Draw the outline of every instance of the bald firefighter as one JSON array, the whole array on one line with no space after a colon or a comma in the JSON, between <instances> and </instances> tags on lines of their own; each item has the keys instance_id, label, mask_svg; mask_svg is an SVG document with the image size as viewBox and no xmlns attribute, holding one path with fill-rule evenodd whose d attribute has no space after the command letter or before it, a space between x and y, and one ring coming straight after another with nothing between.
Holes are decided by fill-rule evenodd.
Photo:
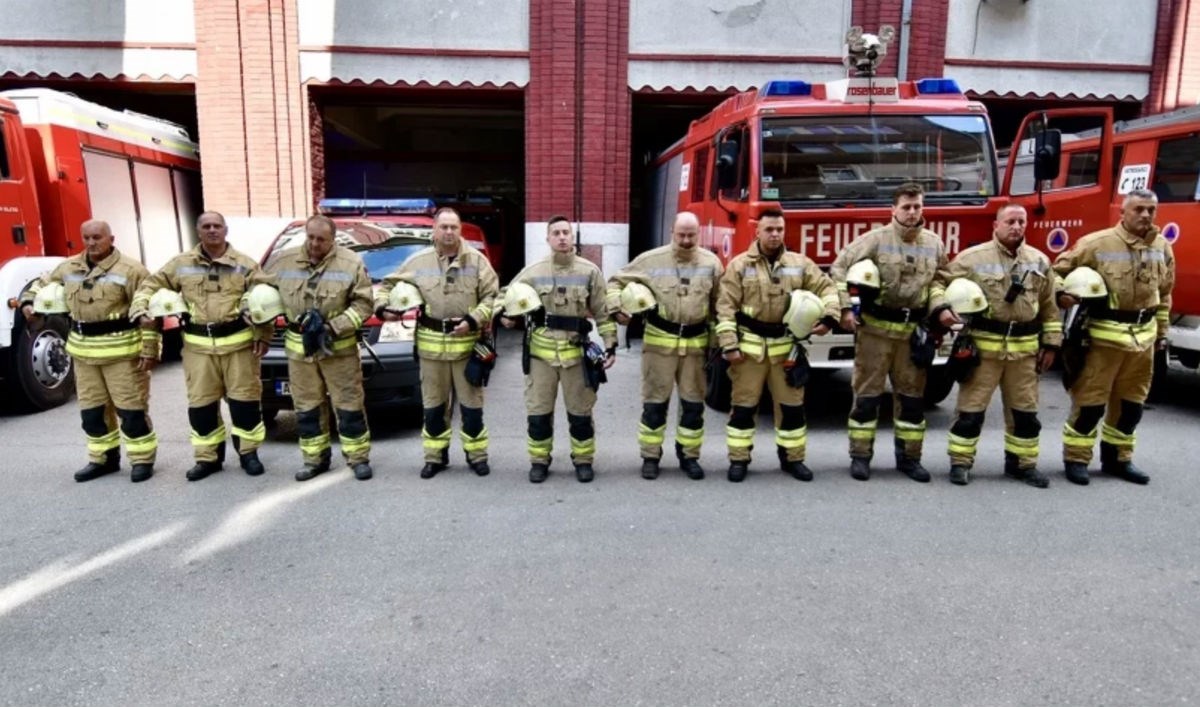
<instances>
[{"instance_id":1,"label":"bald firefighter","mask_svg":"<svg viewBox=\"0 0 1200 707\"><path fill-rule=\"evenodd\" d=\"M672 230L672 243L643 253L609 279L606 304L620 324L629 324L630 316L622 310L622 293L627 285L635 283L648 287L653 296L654 306L643 313L645 324L642 358L642 412L638 433L638 440L643 461L641 475L648 480L657 479L665 434L669 404L673 388L678 384L680 414L676 429L675 451L682 470L693 480L704 479L704 470L698 462L703 438L706 352L709 344L709 326L715 307L723 267L715 254L698 246L699 222L694 213L682 212L676 216Z\"/></svg>"},{"instance_id":2,"label":"bald firefighter","mask_svg":"<svg viewBox=\"0 0 1200 707\"><path fill-rule=\"evenodd\" d=\"M1154 224L1158 199L1153 191L1138 189L1127 194L1122 204L1121 221L1113 227L1084 236L1055 260L1054 271L1063 278L1079 267L1090 267L1101 275L1107 290L1107 301L1102 307L1089 307L1086 332L1091 341L1082 371L1070 389L1072 408L1063 430L1063 454L1067 479L1082 486L1089 482L1088 469L1099 427L1102 471L1135 484L1147 484L1150 478L1132 462L1136 431L1152 381L1155 350L1166 350L1172 289L1175 281L1175 261L1172 248ZM1059 302L1064 309L1080 304L1080 300L1060 291Z\"/></svg>"},{"instance_id":3,"label":"bald firefighter","mask_svg":"<svg viewBox=\"0 0 1200 707\"><path fill-rule=\"evenodd\" d=\"M228 226L220 212L203 212L197 219L198 246L173 258L141 284L130 306L131 314L145 326L150 326L149 303L155 292L164 288L181 294L188 311L183 329L183 363L195 465L185 474L189 481L201 480L222 469L225 453L226 429L218 406L225 397L231 418L234 447L243 470L252 477L265 472L256 452L266 437L261 412L260 358L265 354L274 331L274 322L253 328L241 315L242 298L252 286L268 279L256 262L227 243Z\"/></svg>"},{"instance_id":4,"label":"bald firefighter","mask_svg":"<svg viewBox=\"0 0 1200 707\"><path fill-rule=\"evenodd\" d=\"M795 335L789 331L784 319L793 289L813 292L825 307L824 317L810 330L813 335L826 335L837 321L838 299L835 284L805 255L787 250L784 245L785 220L782 210L768 209L759 214L755 240L746 251L731 260L719 283L715 332L723 356L730 364L732 412L725 431L730 465L726 476L730 482L743 482L748 473L756 425L756 413L765 383L775 402L775 440L781 469L800 481L811 481L812 473L805 464L807 433L803 383L790 379L784 365L798 345Z\"/></svg>"},{"instance_id":5,"label":"bald firefighter","mask_svg":"<svg viewBox=\"0 0 1200 707\"><path fill-rule=\"evenodd\" d=\"M89 462L73 476L80 483L119 470L121 436L132 467L131 480L138 483L152 477L158 443L148 412L150 371L156 366L161 352L161 338L155 328L139 328L129 317L130 302L149 273L141 263L117 251L109 224L100 220L88 220L80 228L85 251L62 262L55 269L27 287L20 297L27 326L37 326L41 317L35 310L34 300L44 288L61 287L71 324L66 348L74 363L76 390L83 429L87 438Z\"/></svg>"},{"instance_id":6,"label":"bald firefighter","mask_svg":"<svg viewBox=\"0 0 1200 707\"><path fill-rule=\"evenodd\" d=\"M547 242L551 250L550 256L523 269L510 284L523 283L535 291L542 306L526 315L527 331L523 361L527 418L527 446L531 462L529 477L530 483L543 483L549 475L553 442L553 421L556 398L561 387L568 417L571 457L578 482L587 483L594 479L593 464L596 452L595 432L592 414L603 372L615 363L617 339L615 322L606 315L604 278L597 265L575 254L571 223L565 216L552 216L547 225ZM588 319L596 320L596 329L603 342L603 349L588 339L593 324ZM501 319L506 328L516 325L510 314Z\"/></svg>"},{"instance_id":7,"label":"bald firefighter","mask_svg":"<svg viewBox=\"0 0 1200 707\"><path fill-rule=\"evenodd\" d=\"M304 245L281 252L269 265L269 271L275 278L288 324L284 340L292 398L294 402L303 466L294 477L303 482L331 469L331 446L327 399L333 404L342 454L358 480L367 480L373 476L369 460L371 441L364 409L363 377L357 335L365 319L373 313L372 284L361 258L349 249L336 244L336 226L330 218L319 214L306 220Z\"/></svg>"},{"instance_id":8,"label":"bald firefighter","mask_svg":"<svg viewBox=\"0 0 1200 707\"><path fill-rule=\"evenodd\" d=\"M896 463L898 470L917 482L929 482L930 475L920 462L925 431L924 392L927 371L913 359L928 367L934 352L919 330L929 313L930 287L936 274L948 265L942 238L924 227L923 214L924 190L919 184L909 183L899 186L893 196L892 223L863 234L840 252L830 271L841 296L841 328L857 333L852 383L855 399L848 423L852 478L868 481L879 414L886 385L890 377L893 394ZM873 261L881 274L879 296L861 303L861 323L853 308L847 286L847 274L852 265L865 260Z\"/></svg>"},{"instance_id":9,"label":"bald firefighter","mask_svg":"<svg viewBox=\"0 0 1200 707\"><path fill-rule=\"evenodd\" d=\"M1062 342L1062 326L1055 298L1055 281L1048 257L1024 243L1027 220L1026 210L1018 204L1007 204L999 208L993 224L993 239L962 251L935 282L931 299L934 314L946 328L965 322L963 345L955 345L963 359L974 353L964 348L968 335L977 352L977 365L964 369L965 380L960 378L956 415L949 434L950 481L961 486L969 483L987 407L996 388L1000 387L1005 419L1004 474L1038 488L1048 487L1048 478L1037 469L1041 425L1038 419L1039 374L1051 367ZM960 303L946 289L961 278L976 284L983 301Z\"/></svg>"},{"instance_id":10,"label":"bald firefighter","mask_svg":"<svg viewBox=\"0 0 1200 707\"><path fill-rule=\"evenodd\" d=\"M483 421L484 387L468 379L467 370L470 357L484 330L490 326L498 283L496 273L484 255L462 241L460 215L452 208L441 208L434 216L433 246L413 254L394 272L386 277L375 298L375 307L384 321L398 321L401 313L388 309L389 296L398 283L405 282L417 287L423 302L418 319L415 344L420 364L420 377L424 414L422 433L424 457L420 478L429 479L448 467L453 395L458 398L462 418L460 434L468 465L479 477L489 474L487 429Z\"/></svg>"}]
</instances>

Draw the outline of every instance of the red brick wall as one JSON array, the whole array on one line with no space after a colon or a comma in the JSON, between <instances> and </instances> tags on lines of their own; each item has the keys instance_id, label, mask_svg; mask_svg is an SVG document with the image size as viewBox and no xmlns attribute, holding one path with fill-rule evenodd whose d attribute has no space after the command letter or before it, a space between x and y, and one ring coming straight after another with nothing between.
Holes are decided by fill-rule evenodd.
<instances>
[{"instance_id":1,"label":"red brick wall","mask_svg":"<svg viewBox=\"0 0 1200 707\"><path fill-rule=\"evenodd\" d=\"M196 85L199 140L201 147L205 207L236 216L286 216L307 213L309 199L304 154L308 128L303 116L302 89L298 82L297 21L295 0L205 0L196 4L197 39L198 80Z\"/></svg>"},{"instance_id":2,"label":"red brick wall","mask_svg":"<svg viewBox=\"0 0 1200 707\"><path fill-rule=\"evenodd\" d=\"M878 75L885 76L897 76L899 37L902 15L902 0L854 0L852 11L852 25L862 27L863 31L869 33L876 33L881 25L890 24L895 28L897 34L893 44L888 47L888 52L879 68Z\"/></svg>"},{"instance_id":3,"label":"red brick wall","mask_svg":"<svg viewBox=\"0 0 1200 707\"><path fill-rule=\"evenodd\" d=\"M1143 104L1143 114L1151 114L1195 104L1200 100L1200 56L1195 52L1188 52L1184 49L1189 41L1194 42L1200 37L1200 3L1193 0L1159 0L1149 93Z\"/></svg>"},{"instance_id":4,"label":"red brick wall","mask_svg":"<svg viewBox=\"0 0 1200 707\"><path fill-rule=\"evenodd\" d=\"M912 10L912 22L910 30L907 78L913 80L931 77L940 77L944 74L949 0L914 0ZM897 26L898 34L901 27Z\"/></svg>"},{"instance_id":5,"label":"red brick wall","mask_svg":"<svg viewBox=\"0 0 1200 707\"><path fill-rule=\"evenodd\" d=\"M526 93L526 218L530 221L543 220L555 212L586 221L627 223L629 202L630 97L628 87L628 0L530 0L530 81ZM577 39L582 42L582 81L578 86L582 92L582 131L577 130ZM582 132L580 173L576 174L576 134ZM581 212L575 213L576 180L581 188ZM577 36L576 3L582 3L582 26Z\"/></svg>"}]
</instances>

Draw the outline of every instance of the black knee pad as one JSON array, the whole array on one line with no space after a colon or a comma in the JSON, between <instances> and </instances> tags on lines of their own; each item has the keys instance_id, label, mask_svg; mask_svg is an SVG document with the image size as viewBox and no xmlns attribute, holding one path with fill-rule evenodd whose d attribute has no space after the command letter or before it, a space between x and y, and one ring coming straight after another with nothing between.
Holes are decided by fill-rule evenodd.
<instances>
[{"instance_id":1,"label":"black knee pad","mask_svg":"<svg viewBox=\"0 0 1200 707\"><path fill-rule=\"evenodd\" d=\"M483 413L481 408L472 408L460 405L460 409L462 416L462 432L471 437L477 437L483 430L484 425L483 420Z\"/></svg>"},{"instance_id":2,"label":"black knee pad","mask_svg":"<svg viewBox=\"0 0 1200 707\"><path fill-rule=\"evenodd\" d=\"M922 398L910 396L899 395L900 410L899 419L912 424L919 424L924 422L924 402Z\"/></svg>"},{"instance_id":3,"label":"black knee pad","mask_svg":"<svg viewBox=\"0 0 1200 707\"><path fill-rule=\"evenodd\" d=\"M744 406L733 406L731 416L728 425L735 429L752 429L756 426L755 415L756 408Z\"/></svg>"},{"instance_id":4,"label":"black knee pad","mask_svg":"<svg viewBox=\"0 0 1200 707\"><path fill-rule=\"evenodd\" d=\"M642 424L652 429L663 427L666 423L668 408L668 403L653 403L647 402L643 404L643 411L641 419Z\"/></svg>"},{"instance_id":5,"label":"black knee pad","mask_svg":"<svg viewBox=\"0 0 1200 707\"><path fill-rule=\"evenodd\" d=\"M802 405L796 406L780 405L780 430L796 430L806 426L806 418L805 407Z\"/></svg>"},{"instance_id":6,"label":"black knee pad","mask_svg":"<svg viewBox=\"0 0 1200 707\"><path fill-rule=\"evenodd\" d=\"M427 434L431 436L437 436L442 434L447 429L446 418L446 407L443 405L430 408L424 408L423 421L424 428Z\"/></svg>"},{"instance_id":7,"label":"black knee pad","mask_svg":"<svg viewBox=\"0 0 1200 707\"><path fill-rule=\"evenodd\" d=\"M955 435L970 439L976 438L980 436L985 417L985 412L959 412L957 418L951 428L950 432Z\"/></svg>"},{"instance_id":8,"label":"black knee pad","mask_svg":"<svg viewBox=\"0 0 1200 707\"><path fill-rule=\"evenodd\" d=\"M100 437L108 434L107 425L105 421L106 406L100 406L91 408L80 410L82 428L86 434L92 437Z\"/></svg>"},{"instance_id":9,"label":"black knee pad","mask_svg":"<svg viewBox=\"0 0 1200 707\"><path fill-rule=\"evenodd\" d=\"M313 409L296 412L297 430L299 436L305 438L317 437L321 434L320 413L320 408L313 408Z\"/></svg>"},{"instance_id":10,"label":"black knee pad","mask_svg":"<svg viewBox=\"0 0 1200 707\"><path fill-rule=\"evenodd\" d=\"M207 405L200 407L192 407L188 408L188 414L189 424L192 430L199 436L205 436L212 433L218 428L220 420L219 415L219 405L216 401Z\"/></svg>"},{"instance_id":11,"label":"black knee pad","mask_svg":"<svg viewBox=\"0 0 1200 707\"><path fill-rule=\"evenodd\" d=\"M1142 418L1144 408L1142 404L1126 400L1121 400L1119 417L1115 427L1123 433L1128 435L1133 434Z\"/></svg>"},{"instance_id":12,"label":"black knee pad","mask_svg":"<svg viewBox=\"0 0 1200 707\"><path fill-rule=\"evenodd\" d=\"M856 400L849 417L856 422L863 423L867 423L878 419L882 398L879 396L860 396Z\"/></svg>"},{"instance_id":13,"label":"black knee pad","mask_svg":"<svg viewBox=\"0 0 1200 707\"><path fill-rule=\"evenodd\" d=\"M127 438L134 439L148 435L151 431L147 421L146 411L140 410L129 410L117 409L117 414L120 420L121 430Z\"/></svg>"},{"instance_id":14,"label":"black knee pad","mask_svg":"<svg viewBox=\"0 0 1200 707\"><path fill-rule=\"evenodd\" d=\"M1105 405L1095 405L1093 406L1086 406L1081 408L1078 415L1075 420L1071 425L1074 430L1082 434L1087 434L1093 431L1103 416L1105 411Z\"/></svg>"},{"instance_id":15,"label":"black knee pad","mask_svg":"<svg viewBox=\"0 0 1200 707\"><path fill-rule=\"evenodd\" d=\"M553 414L546 414L544 415L531 415L527 417L528 427L528 438L536 440L544 440L553 437Z\"/></svg>"},{"instance_id":16,"label":"black knee pad","mask_svg":"<svg viewBox=\"0 0 1200 707\"><path fill-rule=\"evenodd\" d=\"M1042 427L1037 417L1036 411L1022 411L1013 409L1011 412L1013 417L1013 435L1018 438L1029 439L1038 437Z\"/></svg>"},{"instance_id":17,"label":"black knee pad","mask_svg":"<svg viewBox=\"0 0 1200 707\"><path fill-rule=\"evenodd\" d=\"M228 399L227 401L230 411L230 416L233 426L243 430L252 430L262 423L261 409L259 401L249 401Z\"/></svg>"},{"instance_id":18,"label":"black knee pad","mask_svg":"<svg viewBox=\"0 0 1200 707\"><path fill-rule=\"evenodd\" d=\"M687 429L698 429L703 426L704 418L704 402L680 401L681 414L680 415L679 425Z\"/></svg>"},{"instance_id":19,"label":"black knee pad","mask_svg":"<svg viewBox=\"0 0 1200 707\"><path fill-rule=\"evenodd\" d=\"M336 414L340 436L355 438L360 437L367 433L368 429L366 419L362 410L347 410L337 409Z\"/></svg>"},{"instance_id":20,"label":"black knee pad","mask_svg":"<svg viewBox=\"0 0 1200 707\"><path fill-rule=\"evenodd\" d=\"M592 416L579 416L568 414L569 433L572 438L578 440L582 440L591 439L594 435L594 428Z\"/></svg>"}]
</instances>

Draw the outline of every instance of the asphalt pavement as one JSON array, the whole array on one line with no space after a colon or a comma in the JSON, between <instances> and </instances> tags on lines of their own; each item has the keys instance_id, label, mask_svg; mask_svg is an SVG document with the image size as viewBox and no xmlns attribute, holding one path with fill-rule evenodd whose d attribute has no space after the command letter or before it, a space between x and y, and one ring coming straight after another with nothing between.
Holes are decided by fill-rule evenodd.
<instances>
[{"instance_id":1,"label":"asphalt pavement","mask_svg":"<svg viewBox=\"0 0 1200 707\"><path fill-rule=\"evenodd\" d=\"M810 484L779 472L768 415L761 417L750 479L739 485L725 481L723 415L708 410L704 457L708 479L690 482L669 459L658 481L641 480L636 435L640 406L638 349L623 349L597 404L598 456L596 482L580 485L570 472L565 414L559 406L553 474L543 485L528 484L517 338L506 332L486 405L493 473L480 479L465 466L456 431L450 470L421 481L421 444L418 417L372 412L374 480L357 482L344 466L309 483L291 479L300 463L293 415L282 413L261 453L267 474L249 478L234 465L199 483L184 480L191 463L181 366L167 363L154 374L152 412L161 445L155 478L130 484L127 470L81 485L70 476L86 459L74 403L45 413L0 415L0 703L18 705L424 704L657 705L1168 705L1200 701L1200 425L1200 375L1173 369L1166 398L1147 411L1138 436L1137 461L1153 478L1146 488L1096 474L1088 488L1066 482L1059 463L1061 427L1069 405L1056 376L1043 381L1041 461L1052 487L1042 491L1002 477L1002 417L996 403L989 412L974 481L964 489L947 483L946 439L954 398L930 412L925 461L934 482L918 485L893 470L889 417L884 419L872 481L856 482L847 473L848 374L819 377L808 390Z\"/></svg>"}]
</instances>

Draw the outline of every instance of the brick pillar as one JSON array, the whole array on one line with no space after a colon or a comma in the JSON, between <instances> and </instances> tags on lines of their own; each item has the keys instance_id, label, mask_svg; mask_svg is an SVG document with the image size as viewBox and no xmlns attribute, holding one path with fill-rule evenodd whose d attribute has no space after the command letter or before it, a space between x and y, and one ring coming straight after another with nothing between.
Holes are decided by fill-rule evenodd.
<instances>
[{"instance_id":1,"label":"brick pillar","mask_svg":"<svg viewBox=\"0 0 1200 707\"><path fill-rule=\"evenodd\" d=\"M196 85L198 123L205 207L236 217L290 217L308 213L311 202L311 189L306 162L309 126L299 80L296 0L205 0L196 4L198 78Z\"/></svg>"},{"instance_id":2,"label":"brick pillar","mask_svg":"<svg viewBox=\"0 0 1200 707\"><path fill-rule=\"evenodd\" d=\"M852 25L862 27L863 31L869 33L877 33L881 25L890 24L896 29L896 36L877 72L879 76L897 76L899 42L902 14L902 0L854 0L852 8ZM914 18L916 14L914 6Z\"/></svg>"},{"instance_id":3,"label":"brick pillar","mask_svg":"<svg viewBox=\"0 0 1200 707\"><path fill-rule=\"evenodd\" d=\"M1196 51L1187 52L1188 42L1195 42L1200 35L1200 3L1193 0L1159 0L1149 93L1143 104L1143 115L1172 110L1179 107L1196 104L1200 99L1200 56Z\"/></svg>"},{"instance_id":4,"label":"brick pillar","mask_svg":"<svg viewBox=\"0 0 1200 707\"><path fill-rule=\"evenodd\" d=\"M581 221L582 253L609 273L627 262L629 236L630 93L628 87L629 0L530 0L530 81L526 93L526 262L535 260L545 254L545 220L556 212ZM581 197L576 204L576 187Z\"/></svg>"},{"instance_id":5,"label":"brick pillar","mask_svg":"<svg viewBox=\"0 0 1200 707\"><path fill-rule=\"evenodd\" d=\"M945 67L946 40L949 0L914 0L912 11L912 22L910 30L907 79L912 80L943 76ZM895 48L898 56L899 46ZM897 27L898 34L901 27Z\"/></svg>"}]
</instances>

